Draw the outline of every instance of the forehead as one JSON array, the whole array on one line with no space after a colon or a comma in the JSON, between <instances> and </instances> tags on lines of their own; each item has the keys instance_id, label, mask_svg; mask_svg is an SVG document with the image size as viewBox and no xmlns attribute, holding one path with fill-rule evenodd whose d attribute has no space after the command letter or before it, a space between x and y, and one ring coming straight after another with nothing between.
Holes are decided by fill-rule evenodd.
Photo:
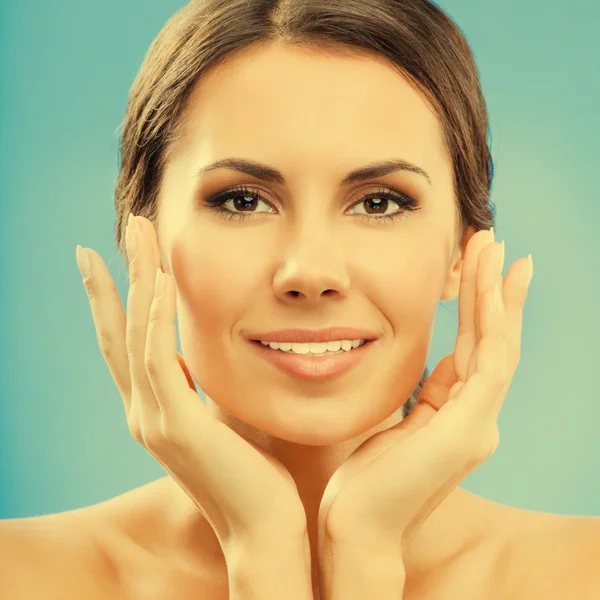
<instances>
[{"instance_id":1,"label":"forehead","mask_svg":"<svg viewBox=\"0 0 600 600\"><path fill-rule=\"evenodd\" d=\"M182 147L193 154L197 164L232 156L250 157L278 165L291 175L302 170L338 164L343 173L358 165L380 159L402 158L427 168L435 180L436 162L439 170L447 166L441 125L430 104L397 69L382 57L360 54L346 56L276 43L266 46L248 48L221 66L210 71L199 81L188 102Z\"/></svg>"}]
</instances>

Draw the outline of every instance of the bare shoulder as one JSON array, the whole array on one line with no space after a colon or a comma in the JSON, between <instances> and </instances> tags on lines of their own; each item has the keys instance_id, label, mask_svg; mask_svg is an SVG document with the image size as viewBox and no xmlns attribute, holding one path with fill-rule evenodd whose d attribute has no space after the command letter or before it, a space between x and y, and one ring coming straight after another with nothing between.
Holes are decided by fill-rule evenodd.
<instances>
[{"instance_id":1,"label":"bare shoulder","mask_svg":"<svg viewBox=\"0 0 600 600\"><path fill-rule=\"evenodd\" d=\"M457 590L463 600L530 600L537 597L546 600L563 600L570 597L579 600L597 600L600 596L600 518L588 516L565 516L520 509L481 499L486 516L471 543L461 546L461 551L426 577L414 597L423 600L458 597Z\"/></svg>"},{"instance_id":2,"label":"bare shoulder","mask_svg":"<svg viewBox=\"0 0 600 600\"><path fill-rule=\"evenodd\" d=\"M497 585L501 586L507 597L518 599L538 597L550 600L576 597L580 600L595 600L600 597L600 518L593 516L569 516L528 511L516 511L515 527L503 546L498 558L495 576Z\"/></svg>"},{"instance_id":3,"label":"bare shoulder","mask_svg":"<svg viewBox=\"0 0 600 600\"><path fill-rule=\"evenodd\" d=\"M171 528L156 500L159 481L132 490L97 504L72 511L37 517L0 521L0 597L15 600L38 598L62 600L73 597L79 600L121 599L134 600L155 600L173 597L183 600L201 597L224 598L228 596L221 573L216 571L209 560L192 561L169 542Z\"/></svg>"},{"instance_id":4,"label":"bare shoulder","mask_svg":"<svg viewBox=\"0 0 600 600\"><path fill-rule=\"evenodd\" d=\"M73 511L57 514L0 521L0 597L9 597L14 600L34 598L64 599L70 590L77 590L77 597L83 600L93 600L109 597L114 588L113 564L97 545L82 522L81 513Z\"/></svg>"}]
</instances>

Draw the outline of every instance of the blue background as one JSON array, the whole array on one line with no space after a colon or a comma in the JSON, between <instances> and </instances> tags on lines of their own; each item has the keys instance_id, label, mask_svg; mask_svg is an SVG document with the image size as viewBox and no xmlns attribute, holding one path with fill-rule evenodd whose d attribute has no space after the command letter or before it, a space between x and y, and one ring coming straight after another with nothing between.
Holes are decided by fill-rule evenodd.
<instances>
[{"instance_id":1,"label":"blue background","mask_svg":"<svg viewBox=\"0 0 600 600\"><path fill-rule=\"evenodd\" d=\"M115 246L113 197L117 174L118 127L123 117L128 92L150 44L169 17L185 3L166 0L106 0L101 2L17 0L0 3L0 286L0 518L24 517L62 511L97 503L164 475L164 470L129 434L120 396L99 351L88 303L75 260L75 244L92 247L105 259L124 301L128 288L124 263ZM447 0L440 3L464 31L477 59L491 118L492 149L497 169L492 198L497 205L497 240L506 240L506 266L532 252L536 270L525 310L521 362L499 417L500 445L495 454L466 479L461 487L501 503L547 512L600 516L600 395L596 381L600 319L597 303L600 291L599 197L600 142L600 35L600 3L526 0ZM452 350L457 330L457 300L439 306L428 367Z\"/></svg>"}]
</instances>

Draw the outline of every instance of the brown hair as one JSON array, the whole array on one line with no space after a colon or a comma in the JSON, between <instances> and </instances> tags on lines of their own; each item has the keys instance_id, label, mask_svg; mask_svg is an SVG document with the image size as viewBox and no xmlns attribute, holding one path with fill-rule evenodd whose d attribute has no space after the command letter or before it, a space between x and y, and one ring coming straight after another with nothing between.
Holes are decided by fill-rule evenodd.
<instances>
[{"instance_id":1,"label":"brown hair","mask_svg":"<svg viewBox=\"0 0 600 600\"><path fill-rule=\"evenodd\" d=\"M184 131L186 102L198 81L210 70L218 67L239 51L277 41L329 54L382 56L393 64L429 102L440 120L447 149L452 159L459 241L470 226L475 230L488 229L494 224L495 209L489 198L493 177L493 162L487 141L488 115L476 65L468 43L459 28L443 10L429 0L306 0L193 0L170 18L151 45L131 89L123 122L120 149L121 161L115 195L117 248L125 255L125 228L129 213L143 216L157 224L158 198L162 175L177 141ZM427 367L418 386L403 407L404 417L410 413L428 373Z\"/></svg>"}]
</instances>

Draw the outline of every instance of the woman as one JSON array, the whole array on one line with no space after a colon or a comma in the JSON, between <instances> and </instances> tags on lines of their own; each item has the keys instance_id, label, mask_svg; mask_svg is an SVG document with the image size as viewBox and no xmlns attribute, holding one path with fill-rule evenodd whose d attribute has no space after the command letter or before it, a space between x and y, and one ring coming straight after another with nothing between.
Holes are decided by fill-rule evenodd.
<instances>
[{"instance_id":1,"label":"woman","mask_svg":"<svg viewBox=\"0 0 600 600\"><path fill-rule=\"evenodd\" d=\"M123 127L121 169L116 191L117 243L129 261L130 287L126 315L102 258L90 248L77 253L102 353L121 394L131 433L171 475L96 506L38 519L2 523L2 597L193 598L592 598L598 593L598 519L539 514L499 505L462 490L458 484L496 449L497 417L518 362L523 309L533 266L525 257L512 264L503 280L504 247L495 241L489 195L493 172L487 141L487 113L473 57L458 27L434 4L420 0L341 2L194 1L175 14L152 45L132 89ZM459 298L459 335L454 349L430 375L425 368L437 302ZM205 407L195 392L194 378L207 395ZM176 354L176 313L183 355Z\"/></svg>"}]
</instances>

